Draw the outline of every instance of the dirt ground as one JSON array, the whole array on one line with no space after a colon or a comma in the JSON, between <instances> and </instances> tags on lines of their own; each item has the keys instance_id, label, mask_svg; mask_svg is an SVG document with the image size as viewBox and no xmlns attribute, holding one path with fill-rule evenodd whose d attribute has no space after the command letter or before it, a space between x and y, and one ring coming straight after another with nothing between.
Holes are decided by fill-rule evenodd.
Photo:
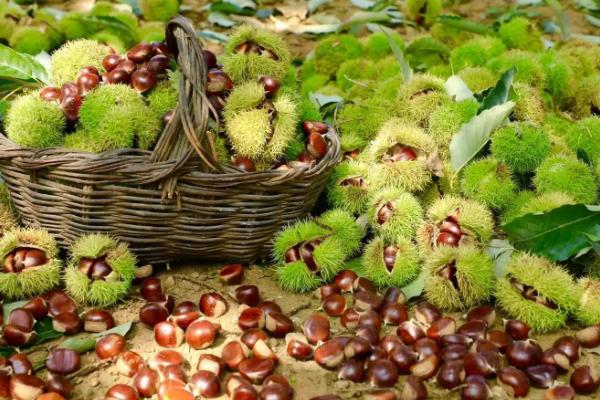
<instances>
[{"instance_id":1,"label":"dirt ground","mask_svg":"<svg viewBox=\"0 0 600 400\"><path fill-rule=\"evenodd\" d=\"M206 350L194 350L183 344L178 350L187 358L189 375L194 373L198 357L203 353L220 354L221 347L228 341L237 339L242 331L237 325L238 310L239 306L230 294L236 286L223 286L218 278L218 265L182 265L157 273L168 293L176 297L177 302L187 300L198 302L201 294L210 291L217 291L225 296L229 305L228 313L217 319L222 326L222 330L214 346ZM276 372L288 377L295 390L295 400L307 400L314 396L330 393L335 393L345 399L362 399L364 394L373 390L365 384L355 384L345 381L337 381L336 372L322 369L313 361L302 362L294 360L286 354L284 339L270 339L270 345L280 359ZM319 309L319 301L311 295L303 295L284 292L278 287L273 267L251 266L245 270L245 278L243 284L254 284L260 287L261 299L275 301L294 322L297 331L301 331L302 324L307 317ZM94 353L87 353L82 360L83 368L72 377L72 381L75 385L74 399L102 399L105 392L116 383L128 383L129 379L118 374L116 366L109 362L98 362ZM148 359L162 349L154 343L152 330L139 322L138 313L139 309L144 303L136 287L131 291L131 295L112 309L117 325L133 320L134 326L128 337L128 349L135 351ZM460 399L459 392L440 389L435 383L430 383L428 387L430 398ZM559 336L573 332L566 330L536 338L545 349ZM590 364L600 365L600 355L585 351L577 365ZM351 334L341 326L338 319L332 319L332 336ZM527 399L543 400L543 391L532 389ZM494 390L494 398L499 399L511 398L497 386ZM401 377L395 388L401 392L405 377ZM395 326L384 327L386 333L395 333ZM499 316L496 323L496 328L501 327L502 321ZM453 314L458 322L463 317L459 314ZM43 345L48 348L57 342ZM565 382L566 375L558 379ZM218 399L228 399L225 394ZM349 295L347 299L350 305L351 299Z\"/></svg>"}]
</instances>

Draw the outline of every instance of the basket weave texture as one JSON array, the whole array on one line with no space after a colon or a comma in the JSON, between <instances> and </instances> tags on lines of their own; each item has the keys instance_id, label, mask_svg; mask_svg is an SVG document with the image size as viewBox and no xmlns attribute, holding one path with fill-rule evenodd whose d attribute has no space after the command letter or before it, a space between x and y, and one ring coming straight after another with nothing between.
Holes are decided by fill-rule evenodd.
<instances>
[{"instance_id":1,"label":"basket weave texture","mask_svg":"<svg viewBox=\"0 0 600 400\"><path fill-rule=\"evenodd\" d=\"M230 166L218 164L213 144L207 129L211 110L205 91L207 73L200 46L191 23L183 17L176 17L167 26L167 44L175 56L182 73L179 104L171 121L166 127L153 151L125 149L95 154L60 148L38 150L21 148L0 133L0 171L8 187L13 202L24 224L46 228L54 235L62 247L66 247L83 234L90 232L107 233L127 242L142 262L159 263L190 259L223 260L250 262L266 257L272 236L283 225L306 214L311 210L324 187L332 169L341 157L339 142L333 129L326 136L330 146L327 155L316 164L299 166L289 170L271 170L256 172L241 172Z\"/></svg>"}]
</instances>

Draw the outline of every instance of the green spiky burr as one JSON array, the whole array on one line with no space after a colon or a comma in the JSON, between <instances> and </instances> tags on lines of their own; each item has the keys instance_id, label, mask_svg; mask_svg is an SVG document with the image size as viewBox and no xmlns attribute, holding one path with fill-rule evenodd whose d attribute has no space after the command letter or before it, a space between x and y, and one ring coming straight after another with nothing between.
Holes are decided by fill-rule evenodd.
<instances>
[{"instance_id":1,"label":"green spiky burr","mask_svg":"<svg viewBox=\"0 0 600 400\"><path fill-rule=\"evenodd\" d=\"M232 34L226 46L226 51L222 58L224 70L231 78L236 85L246 81L256 81L260 76L267 75L280 80L285 76L288 71L290 60L289 50L281 37L269 31L256 29L248 25L243 25L236 29Z\"/></svg>"},{"instance_id":2,"label":"green spiky burr","mask_svg":"<svg viewBox=\"0 0 600 400\"><path fill-rule=\"evenodd\" d=\"M600 154L600 118L595 116L583 119L571 124L570 128L565 132L564 138L570 149L575 153L583 151L589 160L591 164L595 166L598 162L598 158Z\"/></svg>"},{"instance_id":3,"label":"green spiky burr","mask_svg":"<svg viewBox=\"0 0 600 400\"><path fill-rule=\"evenodd\" d=\"M361 275L371 280L379 287L388 287L392 286L403 287L417 277L421 270L421 258L417 248L409 239L403 237L399 237L395 240L391 241L386 240L377 236L365 246L361 260Z\"/></svg>"},{"instance_id":4,"label":"green spiky burr","mask_svg":"<svg viewBox=\"0 0 600 400\"><path fill-rule=\"evenodd\" d=\"M179 99L179 92L170 80L165 80L158 83L158 84L146 97L148 105L157 117L162 118L167 112L175 109Z\"/></svg>"},{"instance_id":5,"label":"green spiky burr","mask_svg":"<svg viewBox=\"0 0 600 400\"><path fill-rule=\"evenodd\" d=\"M103 59L110 51L109 47L92 40L82 39L68 42L52 54L51 61L51 74L50 78L53 84L60 86L65 83L75 81L81 68L87 66L92 66L97 68L100 73L104 73L104 68L102 64Z\"/></svg>"},{"instance_id":6,"label":"green spiky burr","mask_svg":"<svg viewBox=\"0 0 600 400\"><path fill-rule=\"evenodd\" d=\"M376 137L364 151L365 161L371 163L371 180L375 188L396 187L412 192L417 192L423 190L431 182L432 168L431 160L437 158L437 150L433 139L421 129L413 125L408 124L397 118L392 118L383 125Z\"/></svg>"},{"instance_id":7,"label":"green spiky burr","mask_svg":"<svg viewBox=\"0 0 600 400\"><path fill-rule=\"evenodd\" d=\"M545 117L545 104L541 93L539 89L516 81L513 85L513 93L510 99L516 103L513 112L513 119L517 121L529 122L535 124L541 124Z\"/></svg>"},{"instance_id":8,"label":"green spiky burr","mask_svg":"<svg viewBox=\"0 0 600 400\"><path fill-rule=\"evenodd\" d=\"M342 137L346 135L352 135L366 142L370 141L375 137L382 126L390 117L389 103L380 98L374 97L369 99L365 99L358 102L345 104L339 113L338 122Z\"/></svg>"},{"instance_id":9,"label":"green spiky burr","mask_svg":"<svg viewBox=\"0 0 600 400\"><path fill-rule=\"evenodd\" d=\"M61 261L59 257L57 244L51 234L42 229L26 228L14 228L5 233L0 242L0 256L3 261L2 271L0 275L0 291L6 298L26 298L43 293L57 286L60 281Z\"/></svg>"},{"instance_id":10,"label":"green spiky burr","mask_svg":"<svg viewBox=\"0 0 600 400\"><path fill-rule=\"evenodd\" d=\"M485 251L473 246L448 247L444 246L438 248L427 257L423 268L426 274L424 290L427 300L437 307L443 310L465 310L488 300L493 294L495 277L492 259Z\"/></svg>"},{"instance_id":11,"label":"green spiky burr","mask_svg":"<svg viewBox=\"0 0 600 400\"><path fill-rule=\"evenodd\" d=\"M441 0L406 0L406 13L409 18L419 24L431 25L442 11L442 4Z\"/></svg>"},{"instance_id":12,"label":"green spiky burr","mask_svg":"<svg viewBox=\"0 0 600 400\"><path fill-rule=\"evenodd\" d=\"M468 67L459 71L457 74L466 84L473 93L480 93L495 86L497 82L497 78L488 68L482 67Z\"/></svg>"},{"instance_id":13,"label":"green spiky burr","mask_svg":"<svg viewBox=\"0 0 600 400\"><path fill-rule=\"evenodd\" d=\"M597 89L600 84L600 72L586 77L578 79L574 89L575 95L571 97L568 105L567 106L571 111L575 118L587 118L597 113L594 111L600 109L600 94Z\"/></svg>"},{"instance_id":14,"label":"green spiky burr","mask_svg":"<svg viewBox=\"0 0 600 400\"><path fill-rule=\"evenodd\" d=\"M376 235L389 242L394 242L397 238L402 237L410 239L414 236L416 229L423 221L423 210L417 198L411 194L396 188L387 188L373 193L370 200L367 213L369 223Z\"/></svg>"},{"instance_id":15,"label":"green spiky burr","mask_svg":"<svg viewBox=\"0 0 600 400\"><path fill-rule=\"evenodd\" d=\"M229 140L235 153L252 159L267 162L273 161L284 154L290 142L294 139L298 121L298 113L297 106L288 95L280 95L272 100L266 99L264 89L258 82L246 82L236 87L230 95L224 111L225 123ZM274 113L275 118L271 118Z\"/></svg>"},{"instance_id":16,"label":"green spiky burr","mask_svg":"<svg viewBox=\"0 0 600 400\"><path fill-rule=\"evenodd\" d=\"M511 50L491 60L485 65L498 76L499 76L514 66L516 70L514 77L515 82L521 83L537 87L543 87L546 77L544 70L539 61L536 53L519 50Z\"/></svg>"},{"instance_id":17,"label":"green spiky burr","mask_svg":"<svg viewBox=\"0 0 600 400\"><path fill-rule=\"evenodd\" d=\"M577 289L569 273L561 267L542 257L522 252L518 252L513 254L507 266L507 275L503 278L498 279L496 285L496 295L497 303L511 318L518 319L530 325L535 332L542 333L553 331L563 327L568 315L576 309L578 303L577 294Z\"/></svg>"},{"instance_id":18,"label":"green spiky burr","mask_svg":"<svg viewBox=\"0 0 600 400\"><path fill-rule=\"evenodd\" d=\"M360 239L351 243L343 241L355 235L351 229L341 236L336 235L344 230L341 225L348 223L348 217L338 213L331 213L319 222L312 220L300 221L285 228L278 233L274 239L273 256L278 265L277 271L280 284L284 289L299 292L307 292L332 279L344 266L344 262L351 252L355 251L360 245ZM357 232L360 227L356 226ZM351 224L356 225L353 220Z\"/></svg>"},{"instance_id":19,"label":"green spiky burr","mask_svg":"<svg viewBox=\"0 0 600 400\"><path fill-rule=\"evenodd\" d=\"M345 61L358 58L363 55L363 48L361 43L354 35L348 34L342 34L338 35L331 35L319 41L314 50L314 68L317 73L329 76L333 76L341 64Z\"/></svg>"},{"instance_id":20,"label":"green spiky burr","mask_svg":"<svg viewBox=\"0 0 600 400\"><path fill-rule=\"evenodd\" d=\"M451 48L456 47L466 42L474 37L474 34L458 28L456 28L440 22L436 22L431 26L430 31L432 37L442 42Z\"/></svg>"},{"instance_id":21,"label":"green spiky burr","mask_svg":"<svg viewBox=\"0 0 600 400\"><path fill-rule=\"evenodd\" d=\"M179 10L180 2L179 0L140 0L139 5L145 20L150 21L161 21L166 22L178 14Z\"/></svg>"},{"instance_id":22,"label":"green spiky burr","mask_svg":"<svg viewBox=\"0 0 600 400\"><path fill-rule=\"evenodd\" d=\"M542 35L540 31L536 26L534 21L528 18L518 16L507 21L501 24L498 30L498 34L508 48L517 48L536 52L540 52L544 50L544 45L542 41Z\"/></svg>"},{"instance_id":23,"label":"green spiky burr","mask_svg":"<svg viewBox=\"0 0 600 400\"><path fill-rule=\"evenodd\" d=\"M477 113L479 105L476 101L467 100L459 102L450 102L443 105L433 111L429 117L428 126L428 132L434 139L438 147L441 156L447 158L449 154L448 147L453 136L460 130L461 126L471 120Z\"/></svg>"},{"instance_id":24,"label":"green spiky burr","mask_svg":"<svg viewBox=\"0 0 600 400\"><path fill-rule=\"evenodd\" d=\"M575 76L572 68L560 54L555 50L547 50L537 56L545 75L544 89L551 95L551 102L558 106L562 106L568 98L572 96L575 85Z\"/></svg>"},{"instance_id":25,"label":"green spiky burr","mask_svg":"<svg viewBox=\"0 0 600 400\"><path fill-rule=\"evenodd\" d=\"M346 210L339 208L335 208L324 213L314 220L320 225L328 228L341 242L348 255L352 255L358 251L361 244L361 240L364 235L364 228L358 223L353 215Z\"/></svg>"},{"instance_id":26,"label":"green spiky burr","mask_svg":"<svg viewBox=\"0 0 600 400\"><path fill-rule=\"evenodd\" d=\"M585 77L597 73L597 70L600 65L600 48L597 46L590 46L588 41L581 40L569 40L559 47L559 52L565 61L573 70L577 77Z\"/></svg>"},{"instance_id":27,"label":"green spiky burr","mask_svg":"<svg viewBox=\"0 0 600 400\"><path fill-rule=\"evenodd\" d=\"M585 326L589 326L597 324L600 324L600 280L589 278L580 278L577 284L578 288L578 306L574 313L576 319Z\"/></svg>"},{"instance_id":28,"label":"green spiky burr","mask_svg":"<svg viewBox=\"0 0 600 400\"><path fill-rule=\"evenodd\" d=\"M463 192L466 197L471 198L480 202L495 210L501 210L508 206L514 197L517 188L512 179L512 171L505 164L500 162L492 157L487 157L471 163L464 169L461 182L461 187Z\"/></svg>"},{"instance_id":29,"label":"green spiky burr","mask_svg":"<svg viewBox=\"0 0 600 400\"><path fill-rule=\"evenodd\" d=\"M420 126L426 127L428 119L432 112L437 108L446 103L451 101L445 90L445 84L444 80L428 74L419 74L412 77L412 79L399 88L395 106L395 113L404 119Z\"/></svg>"},{"instance_id":30,"label":"green spiky burr","mask_svg":"<svg viewBox=\"0 0 600 400\"><path fill-rule=\"evenodd\" d=\"M455 245L461 246L468 245L485 246L491 238L494 226L493 215L486 206L476 201L451 195L447 195L436 202L427 210L425 221L417 230L416 238L421 252L426 255L435 249L447 245L439 237L443 231L452 232L456 239ZM448 222L458 226L461 233L455 232L456 228L448 230L446 226Z\"/></svg>"},{"instance_id":31,"label":"green spiky burr","mask_svg":"<svg viewBox=\"0 0 600 400\"><path fill-rule=\"evenodd\" d=\"M381 31L370 34L363 42L365 52L365 56L377 62L387 56L392 55L392 49L389 42L391 38L402 51L406 46L404 41L400 34L394 32L390 33Z\"/></svg>"},{"instance_id":32,"label":"green spiky burr","mask_svg":"<svg viewBox=\"0 0 600 400\"><path fill-rule=\"evenodd\" d=\"M450 62L455 71L459 71L465 68L483 66L491 59L502 54L505 50L505 46L499 38L489 36L485 36L472 39L453 49L450 58Z\"/></svg>"},{"instance_id":33,"label":"green spiky burr","mask_svg":"<svg viewBox=\"0 0 600 400\"><path fill-rule=\"evenodd\" d=\"M58 104L51 102L47 102L41 99L38 92L34 92L29 94L23 95L13 100L6 116L5 127L8 138L22 147L35 148L39 149L58 146L62 145L66 123L66 119Z\"/></svg>"},{"instance_id":34,"label":"green spiky burr","mask_svg":"<svg viewBox=\"0 0 600 400\"><path fill-rule=\"evenodd\" d=\"M509 125L498 130L493 134L491 147L492 155L497 159L505 164L513 171L517 173L525 173L534 171L550 153L551 149L551 144L549 135L541 128L531 124L518 123Z\"/></svg>"},{"instance_id":35,"label":"green spiky burr","mask_svg":"<svg viewBox=\"0 0 600 400\"><path fill-rule=\"evenodd\" d=\"M538 167L533 182L539 195L550 192L561 192L570 195L578 202L592 204L597 198L597 190L596 179L593 173L587 165L573 156L561 155L551 155Z\"/></svg>"},{"instance_id":36,"label":"green spiky burr","mask_svg":"<svg viewBox=\"0 0 600 400\"><path fill-rule=\"evenodd\" d=\"M127 295L132 282L135 276L136 264L136 258L130 251L126 243L117 240L103 234L87 234L76 240L71 247L69 264L64 273L65 288L68 294L76 301L81 304L87 304L100 307L104 307L114 304L120 299Z\"/></svg>"},{"instance_id":37,"label":"green spiky burr","mask_svg":"<svg viewBox=\"0 0 600 400\"><path fill-rule=\"evenodd\" d=\"M368 169L368 165L359 161L349 160L341 163L334 169L330 177L326 190L329 203L332 207L340 208L356 215L360 215L366 211L369 198Z\"/></svg>"}]
</instances>

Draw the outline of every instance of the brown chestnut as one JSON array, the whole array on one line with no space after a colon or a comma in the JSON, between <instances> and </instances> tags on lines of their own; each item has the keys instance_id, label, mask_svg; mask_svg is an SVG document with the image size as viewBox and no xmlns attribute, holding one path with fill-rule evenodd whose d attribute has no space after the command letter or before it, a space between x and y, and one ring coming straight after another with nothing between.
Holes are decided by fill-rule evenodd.
<instances>
[{"instance_id":1,"label":"brown chestnut","mask_svg":"<svg viewBox=\"0 0 600 400\"><path fill-rule=\"evenodd\" d=\"M571 400L575 398L575 392L573 388L568 385L560 384L550 388L545 391L544 398L546 400Z\"/></svg>"},{"instance_id":2,"label":"brown chestnut","mask_svg":"<svg viewBox=\"0 0 600 400\"><path fill-rule=\"evenodd\" d=\"M53 317L52 324L55 331L70 335L75 334L81 330L83 324L78 314L74 312L65 312L57 315Z\"/></svg>"},{"instance_id":3,"label":"brown chestnut","mask_svg":"<svg viewBox=\"0 0 600 400\"><path fill-rule=\"evenodd\" d=\"M96 344L95 349L98 358L102 360L107 359L114 359L120 355L124 351L126 343L125 339L122 335L115 333L111 333L99 339Z\"/></svg>"},{"instance_id":4,"label":"brown chestnut","mask_svg":"<svg viewBox=\"0 0 600 400\"><path fill-rule=\"evenodd\" d=\"M118 372L122 375L129 377L133 377L145 364L144 360L141 355L133 351L124 351L118 357L116 365Z\"/></svg>"},{"instance_id":5,"label":"brown chestnut","mask_svg":"<svg viewBox=\"0 0 600 400\"><path fill-rule=\"evenodd\" d=\"M526 374L522 371L516 368L511 367L501 369L498 373L498 381L506 392L513 397L526 397L529 392L529 380Z\"/></svg>"},{"instance_id":6,"label":"brown chestnut","mask_svg":"<svg viewBox=\"0 0 600 400\"><path fill-rule=\"evenodd\" d=\"M334 283L339 287L342 292L352 292L354 289L353 285L358 276L354 271L347 270L343 270L338 273L334 279Z\"/></svg>"},{"instance_id":7,"label":"brown chestnut","mask_svg":"<svg viewBox=\"0 0 600 400\"><path fill-rule=\"evenodd\" d=\"M33 366L26 354L22 353L15 353L10 356L7 360L7 362L11 369L13 374L31 374L33 371Z\"/></svg>"},{"instance_id":8,"label":"brown chestnut","mask_svg":"<svg viewBox=\"0 0 600 400\"><path fill-rule=\"evenodd\" d=\"M557 371L555 367L551 365L543 364L527 367L525 371L527 375L532 386L538 388L547 388L551 387L554 383L556 379L557 375Z\"/></svg>"},{"instance_id":9,"label":"brown chestnut","mask_svg":"<svg viewBox=\"0 0 600 400\"><path fill-rule=\"evenodd\" d=\"M152 89L156 86L157 82L156 74L149 70L141 70L141 69L132 73L130 79L132 87L139 93L144 93ZM119 71L118 69L114 72Z\"/></svg>"},{"instance_id":10,"label":"brown chestnut","mask_svg":"<svg viewBox=\"0 0 600 400\"><path fill-rule=\"evenodd\" d=\"M299 334L289 333L291 334L286 335L286 342L287 346L286 349L289 356L294 358L298 360L305 360L312 359L313 355L313 349L311 345L307 342L306 338Z\"/></svg>"},{"instance_id":11,"label":"brown chestnut","mask_svg":"<svg viewBox=\"0 0 600 400\"><path fill-rule=\"evenodd\" d=\"M154 336L156 343L163 347L172 348L179 347L184 340L185 332L178 326L174 323L170 321L164 321L160 322L154 326Z\"/></svg>"},{"instance_id":12,"label":"brown chestnut","mask_svg":"<svg viewBox=\"0 0 600 400\"><path fill-rule=\"evenodd\" d=\"M48 371L55 374L66 375L70 374L79 370L81 365L79 353L71 349L58 348L51 351L48 356L45 365Z\"/></svg>"},{"instance_id":13,"label":"brown chestnut","mask_svg":"<svg viewBox=\"0 0 600 400\"><path fill-rule=\"evenodd\" d=\"M139 370L135 374L133 378L133 384L136 389L141 397L151 397L157 393L160 381L159 375L156 371L150 368L144 367Z\"/></svg>"},{"instance_id":14,"label":"brown chestnut","mask_svg":"<svg viewBox=\"0 0 600 400\"><path fill-rule=\"evenodd\" d=\"M409 376L406 380L399 398L401 400L426 400L428 397L427 389L422 380L418 378L413 376Z\"/></svg>"},{"instance_id":15,"label":"brown chestnut","mask_svg":"<svg viewBox=\"0 0 600 400\"><path fill-rule=\"evenodd\" d=\"M281 338L294 330L294 324L292 320L284 314L276 311L271 311L273 312L266 313L265 322L265 328L270 335L274 337Z\"/></svg>"},{"instance_id":16,"label":"brown chestnut","mask_svg":"<svg viewBox=\"0 0 600 400\"><path fill-rule=\"evenodd\" d=\"M205 316L217 318L225 314L228 310L228 306L226 301L220 293L213 292L202 294L199 305L200 310Z\"/></svg>"},{"instance_id":17,"label":"brown chestnut","mask_svg":"<svg viewBox=\"0 0 600 400\"><path fill-rule=\"evenodd\" d=\"M592 348L596 347L600 345L600 325L593 325L580 330L576 332L575 337L583 348Z\"/></svg>"},{"instance_id":18,"label":"brown chestnut","mask_svg":"<svg viewBox=\"0 0 600 400\"><path fill-rule=\"evenodd\" d=\"M224 345L221 351L221 357L227 366L232 370L236 370L241 362L250 356L250 351L246 345L241 342L237 341L231 341Z\"/></svg>"},{"instance_id":19,"label":"brown chestnut","mask_svg":"<svg viewBox=\"0 0 600 400\"><path fill-rule=\"evenodd\" d=\"M396 331L397 334L402 340L405 344L410 345L414 344L417 340L422 338L426 336L426 334L422 327L413 321L409 320L404 322L399 325Z\"/></svg>"},{"instance_id":20,"label":"brown chestnut","mask_svg":"<svg viewBox=\"0 0 600 400\"><path fill-rule=\"evenodd\" d=\"M450 361L443 364L439 369L437 375L437 383L442 387L446 389L452 389L460 385L465 381L466 375L464 367L462 362L457 360L458 361Z\"/></svg>"},{"instance_id":21,"label":"brown chestnut","mask_svg":"<svg viewBox=\"0 0 600 400\"><path fill-rule=\"evenodd\" d=\"M398 380L399 374L397 369L394 363L385 359L369 362L367 366L366 377L367 382L372 386L379 387L393 387Z\"/></svg>"},{"instance_id":22,"label":"brown chestnut","mask_svg":"<svg viewBox=\"0 0 600 400\"><path fill-rule=\"evenodd\" d=\"M400 303L394 302L385 303L381 309L380 313L383 321L386 325L397 325L408 320L408 312L405 305Z\"/></svg>"},{"instance_id":23,"label":"brown chestnut","mask_svg":"<svg viewBox=\"0 0 600 400\"><path fill-rule=\"evenodd\" d=\"M432 355L418 361L410 367L411 374L419 378L426 380L430 378L435 375L439 367L440 361L437 355Z\"/></svg>"},{"instance_id":24,"label":"brown chestnut","mask_svg":"<svg viewBox=\"0 0 600 400\"><path fill-rule=\"evenodd\" d=\"M505 331L515 340L525 340L529 337L529 333L531 329L531 327L525 323L519 320L506 320L504 326Z\"/></svg>"},{"instance_id":25,"label":"brown chestnut","mask_svg":"<svg viewBox=\"0 0 600 400\"><path fill-rule=\"evenodd\" d=\"M326 315L319 313L310 316L306 319L303 325L303 330L306 337L310 343L315 344L324 341L328 339L330 334L330 325L329 320Z\"/></svg>"},{"instance_id":26,"label":"brown chestnut","mask_svg":"<svg viewBox=\"0 0 600 400\"><path fill-rule=\"evenodd\" d=\"M243 268L241 264L228 264L221 268L219 272L219 276L222 282L228 285L234 285L238 284L242 282L244 277L244 272Z\"/></svg>"},{"instance_id":27,"label":"brown chestnut","mask_svg":"<svg viewBox=\"0 0 600 400\"><path fill-rule=\"evenodd\" d=\"M108 330L115 327L115 322L113 317L108 311L104 310L95 309L89 311L85 314L84 321L83 329L87 332L91 332L98 333Z\"/></svg>"},{"instance_id":28,"label":"brown chestnut","mask_svg":"<svg viewBox=\"0 0 600 400\"><path fill-rule=\"evenodd\" d=\"M17 400L36 400L44 391L45 385L43 381L34 375L20 374L14 374L10 379L9 389L11 398Z\"/></svg>"},{"instance_id":29,"label":"brown chestnut","mask_svg":"<svg viewBox=\"0 0 600 400\"><path fill-rule=\"evenodd\" d=\"M145 304L140 310L139 315L140 320L148 327L153 328L159 323L167 320L169 313L166 307L161 304L153 302Z\"/></svg>"},{"instance_id":30,"label":"brown chestnut","mask_svg":"<svg viewBox=\"0 0 600 400\"><path fill-rule=\"evenodd\" d=\"M154 54L153 46L149 43L139 43L127 52L127 58L132 61L139 64L149 60Z\"/></svg>"},{"instance_id":31,"label":"brown chestnut","mask_svg":"<svg viewBox=\"0 0 600 400\"><path fill-rule=\"evenodd\" d=\"M584 395L589 395L595 392L599 388L600 384L600 376L596 368L588 365L584 365L576 368L571 376L570 381L570 385L572 386L576 393Z\"/></svg>"},{"instance_id":32,"label":"brown chestnut","mask_svg":"<svg viewBox=\"0 0 600 400\"><path fill-rule=\"evenodd\" d=\"M322 367L328 369L333 369L338 367L344 360L344 347L338 342L334 340L329 340L316 348L314 354L314 358L317 363Z\"/></svg>"},{"instance_id":33,"label":"brown chestnut","mask_svg":"<svg viewBox=\"0 0 600 400\"><path fill-rule=\"evenodd\" d=\"M343 313L340 320L343 327L347 328L348 329L353 329L357 327L359 323L360 315L356 310L352 308L347 308Z\"/></svg>"},{"instance_id":34,"label":"brown chestnut","mask_svg":"<svg viewBox=\"0 0 600 400\"><path fill-rule=\"evenodd\" d=\"M159 301L164 298L164 295L160 279L156 277L147 277L142 283L140 290L142 297L147 301L151 302Z\"/></svg>"},{"instance_id":35,"label":"brown chestnut","mask_svg":"<svg viewBox=\"0 0 600 400\"><path fill-rule=\"evenodd\" d=\"M238 318L238 325L242 330L255 329L262 329L265 325L266 321L266 317L264 312L261 308L255 307L251 307L242 311Z\"/></svg>"},{"instance_id":36,"label":"brown chestnut","mask_svg":"<svg viewBox=\"0 0 600 400\"><path fill-rule=\"evenodd\" d=\"M198 371L191 377L189 383L195 396L200 396L203 398L211 398L218 397L221 392L221 386L218 377L213 373L209 371Z\"/></svg>"},{"instance_id":37,"label":"brown chestnut","mask_svg":"<svg viewBox=\"0 0 600 400\"><path fill-rule=\"evenodd\" d=\"M420 302L415 308L415 318L420 322L425 325L431 325L435 321L443 317L438 308L427 302Z\"/></svg>"},{"instance_id":38,"label":"brown chestnut","mask_svg":"<svg viewBox=\"0 0 600 400\"><path fill-rule=\"evenodd\" d=\"M343 380L348 380L357 383L364 382L365 378L365 368L364 361L357 359L350 359L341 364L337 372L338 379Z\"/></svg>"},{"instance_id":39,"label":"brown chestnut","mask_svg":"<svg viewBox=\"0 0 600 400\"><path fill-rule=\"evenodd\" d=\"M346 306L346 302L344 297L340 294L331 294L324 299L322 306L324 311L330 316L341 316L345 310Z\"/></svg>"},{"instance_id":40,"label":"brown chestnut","mask_svg":"<svg viewBox=\"0 0 600 400\"><path fill-rule=\"evenodd\" d=\"M240 374L249 380L254 383L259 384L267 377L273 373L275 365L272 359L266 359L250 358L242 361L238 366L238 370Z\"/></svg>"},{"instance_id":41,"label":"brown chestnut","mask_svg":"<svg viewBox=\"0 0 600 400\"><path fill-rule=\"evenodd\" d=\"M454 319L450 317L442 317L433 321L432 321L427 331L427 336L434 340L440 340L441 336L451 335L456 333L456 323Z\"/></svg>"},{"instance_id":42,"label":"brown chestnut","mask_svg":"<svg viewBox=\"0 0 600 400\"><path fill-rule=\"evenodd\" d=\"M36 320L40 320L44 318L48 315L48 304L46 300L41 296L37 296L28 301L22 308L30 312Z\"/></svg>"},{"instance_id":43,"label":"brown chestnut","mask_svg":"<svg viewBox=\"0 0 600 400\"><path fill-rule=\"evenodd\" d=\"M566 355L569 359L570 363L573 364L579 359L580 355L580 346L578 342L574 337L570 336L564 336L557 339L554 343L552 347L560 351Z\"/></svg>"},{"instance_id":44,"label":"brown chestnut","mask_svg":"<svg viewBox=\"0 0 600 400\"><path fill-rule=\"evenodd\" d=\"M235 297L237 301L241 304L245 304L251 307L257 306L260 301L259 291L258 287L254 285L242 285L235 289Z\"/></svg>"}]
</instances>

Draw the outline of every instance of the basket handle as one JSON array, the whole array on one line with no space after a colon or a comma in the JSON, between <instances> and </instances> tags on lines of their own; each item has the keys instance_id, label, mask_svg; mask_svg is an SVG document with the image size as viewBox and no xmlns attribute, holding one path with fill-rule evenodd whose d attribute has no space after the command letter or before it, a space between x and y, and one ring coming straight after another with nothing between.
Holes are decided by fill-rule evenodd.
<instances>
[{"instance_id":1,"label":"basket handle","mask_svg":"<svg viewBox=\"0 0 600 400\"><path fill-rule=\"evenodd\" d=\"M221 172L222 168L217 161L216 150L211 136L208 132L208 127L210 115L214 110L205 94L207 75L207 70L202 48L191 23L188 19L182 16L177 16L166 25L166 43L170 50L176 58L181 74L179 85L179 101L172 119L165 128L156 145L150 158L150 162L175 161L171 167L165 170L157 180L161 182L163 198L172 198L176 192L178 173L193 155L197 155L200 159L199 171Z\"/></svg>"}]
</instances>

